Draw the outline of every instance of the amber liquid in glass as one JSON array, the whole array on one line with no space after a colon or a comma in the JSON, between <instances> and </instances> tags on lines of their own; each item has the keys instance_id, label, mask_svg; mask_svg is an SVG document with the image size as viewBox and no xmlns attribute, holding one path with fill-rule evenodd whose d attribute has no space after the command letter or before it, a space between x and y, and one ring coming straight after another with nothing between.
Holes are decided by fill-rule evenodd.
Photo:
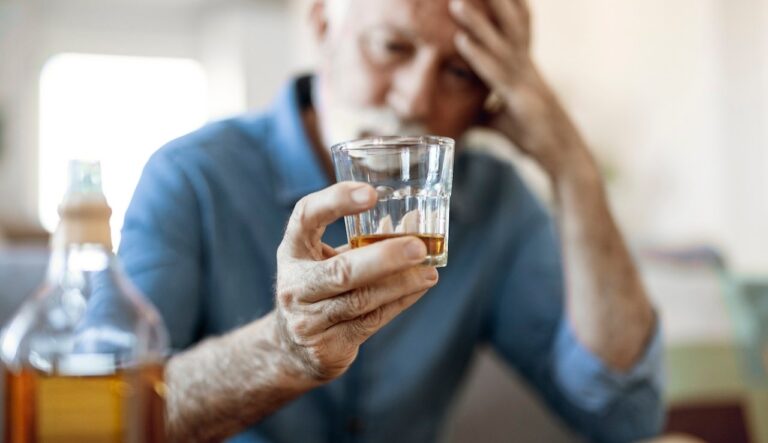
<instances>
[{"instance_id":1,"label":"amber liquid in glass","mask_svg":"<svg viewBox=\"0 0 768 443\"><path fill-rule=\"evenodd\" d=\"M359 236L352 238L350 242L351 248L358 248L389 239L407 236L411 236L419 238L427 246L427 256L439 256L443 254L445 249L445 239L444 235L434 234L407 234L397 233L395 234L375 234Z\"/></svg>"},{"instance_id":2,"label":"amber liquid in glass","mask_svg":"<svg viewBox=\"0 0 768 443\"><path fill-rule=\"evenodd\" d=\"M165 441L165 386L163 380L163 366L159 364L130 370L122 370L114 374L94 376L69 376L45 374L31 369L24 369L19 373L6 372L5 442L10 443L32 443L36 442L55 443L100 443L105 442L126 443L139 442L156 443Z\"/></svg>"}]
</instances>

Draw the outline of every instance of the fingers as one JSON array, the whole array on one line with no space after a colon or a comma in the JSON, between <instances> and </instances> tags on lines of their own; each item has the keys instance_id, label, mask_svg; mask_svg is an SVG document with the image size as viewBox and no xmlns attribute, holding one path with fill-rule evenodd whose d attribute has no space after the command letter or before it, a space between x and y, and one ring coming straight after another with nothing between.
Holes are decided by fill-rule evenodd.
<instances>
[{"instance_id":1,"label":"fingers","mask_svg":"<svg viewBox=\"0 0 768 443\"><path fill-rule=\"evenodd\" d=\"M506 81L506 74L501 63L482 45L462 31L456 34L455 42L456 46L461 55L470 63L475 71L487 84L492 85L504 84Z\"/></svg>"},{"instance_id":2,"label":"fingers","mask_svg":"<svg viewBox=\"0 0 768 443\"><path fill-rule=\"evenodd\" d=\"M296 205L288 223L284 240L280 248L297 257L303 256L310 249L319 242L325 227L343 216L356 214L373 207L376 201L376 194L374 189L366 184L347 182L342 182L304 197Z\"/></svg>"},{"instance_id":3,"label":"fingers","mask_svg":"<svg viewBox=\"0 0 768 443\"><path fill-rule=\"evenodd\" d=\"M337 247L334 249L337 254L349 251L350 249L351 251L350 245L347 243Z\"/></svg>"},{"instance_id":4,"label":"fingers","mask_svg":"<svg viewBox=\"0 0 768 443\"><path fill-rule=\"evenodd\" d=\"M483 44L497 57L502 58L508 53L510 44L493 24L487 15L482 12L473 4L465 0L451 0L450 5L451 11L458 22L463 25L465 30L469 32L475 37L477 41Z\"/></svg>"},{"instance_id":5,"label":"fingers","mask_svg":"<svg viewBox=\"0 0 768 443\"><path fill-rule=\"evenodd\" d=\"M323 260L331 258L337 256L340 251L324 243L322 243L322 256Z\"/></svg>"},{"instance_id":6,"label":"fingers","mask_svg":"<svg viewBox=\"0 0 768 443\"><path fill-rule=\"evenodd\" d=\"M303 284L292 291L297 301L305 303L312 303L372 284L386 277L400 273L423 262L427 254L426 247L422 241L415 237L406 236L379 242L363 248L352 249L346 252L341 253L327 260L318 262L307 262L302 268L302 278L293 278Z\"/></svg>"},{"instance_id":7,"label":"fingers","mask_svg":"<svg viewBox=\"0 0 768 443\"><path fill-rule=\"evenodd\" d=\"M512 39L523 43L527 47L530 41L530 13L526 0L490 0L491 9L498 18L502 29L507 36Z\"/></svg>"},{"instance_id":8,"label":"fingers","mask_svg":"<svg viewBox=\"0 0 768 443\"><path fill-rule=\"evenodd\" d=\"M350 344L358 346L390 322L401 313L415 304L428 291L421 291L416 293L408 295L380 307L364 315L353 320L338 324L329 329L324 333L333 336L337 336L344 337Z\"/></svg>"},{"instance_id":9,"label":"fingers","mask_svg":"<svg viewBox=\"0 0 768 443\"><path fill-rule=\"evenodd\" d=\"M365 315L383 306L396 301L405 295L417 293L427 290L435 285L438 279L438 273L434 267L418 267L383 279L374 284L351 291L336 297L329 298L305 307L309 319L306 324L306 333L312 334L321 332L337 324L349 321Z\"/></svg>"}]
</instances>

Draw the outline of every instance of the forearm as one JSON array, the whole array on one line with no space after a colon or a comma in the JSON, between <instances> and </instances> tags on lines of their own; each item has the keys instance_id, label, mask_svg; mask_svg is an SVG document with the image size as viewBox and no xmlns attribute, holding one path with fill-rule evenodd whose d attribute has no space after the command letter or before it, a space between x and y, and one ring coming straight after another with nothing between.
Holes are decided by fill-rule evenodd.
<instances>
[{"instance_id":1,"label":"forearm","mask_svg":"<svg viewBox=\"0 0 768 443\"><path fill-rule=\"evenodd\" d=\"M556 195L560 231L562 240L567 298L566 302L568 315L575 334L583 344L613 369L627 370L637 361L645 347L653 328L654 314L632 259L610 212L600 176L596 165L584 146L576 139L577 146L572 150L574 156L569 159L568 167L553 175L553 182Z\"/></svg>"},{"instance_id":2,"label":"forearm","mask_svg":"<svg viewBox=\"0 0 768 443\"><path fill-rule=\"evenodd\" d=\"M610 212L598 169L578 131L552 92L535 69L531 66L527 86L510 90L508 101L511 107L517 108L518 123L508 125L508 135L527 152L533 155L552 180L556 200L563 251L567 300L567 312L575 334L583 344L609 366L619 370L629 369L640 355L651 333L654 320L652 309L630 255Z\"/></svg>"},{"instance_id":3,"label":"forearm","mask_svg":"<svg viewBox=\"0 0 768 443\"><path fill-rule=\"evenodd\" d=\"M316 382L306 377L285 350L281 348L274 325L276 315L272 313L256 321L224 336L210 339L187 351L174 356L169 362L166 369L166 381L168 385L167 404L167 429L170 441L188 442L219 441L232 435L263 418L315 386Z\"/></svg>"}]
</instances>

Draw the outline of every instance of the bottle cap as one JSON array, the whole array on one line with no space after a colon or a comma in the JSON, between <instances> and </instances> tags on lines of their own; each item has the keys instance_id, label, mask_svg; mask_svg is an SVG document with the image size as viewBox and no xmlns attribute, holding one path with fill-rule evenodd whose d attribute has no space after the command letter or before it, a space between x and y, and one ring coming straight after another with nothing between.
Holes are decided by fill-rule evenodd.
<instances>
[{"instance_id":1,"label":"bottle cap","mask_svg":"<svg viewBox=\"0 0 768 443\"><path fill-rule=\"evenodd\" d=\"M52 240L54 248L62 248L74 244L99 244L111 250L112 246L109 219L111 215L111 210L102 191L100 162L72 160L69 165L69 182L66 194L59 208L60 222Z\"/></svg>"}]
</instances>

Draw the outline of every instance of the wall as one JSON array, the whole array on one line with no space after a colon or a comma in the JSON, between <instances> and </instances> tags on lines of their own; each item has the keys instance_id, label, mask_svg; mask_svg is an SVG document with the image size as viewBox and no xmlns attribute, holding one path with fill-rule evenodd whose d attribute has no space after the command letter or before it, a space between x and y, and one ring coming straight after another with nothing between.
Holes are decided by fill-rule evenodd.
<instances>
[{"instance_id":1,"label":"wall","mask_svg":"<svg viewBox=\"0 0 768 443\"><path fill-rule=\"evenodd\" d=\"M38 225L37 202L37 94L39 73L48 58L59 52L77 52L193 58L201 61L208 71L210 82L210 117L214 119L265 106L292 70L294 53L273 42L292 44L289 9L280 1L242 1L168 0L146 1L113 0L96 2L85 0L28 0L0 10L0 102L7 114L6 152L0 154L0 226L30 228Z\"/></svg>"},{"instance_id":2,"label":"wall","mask_svg":"<svg viewBox=\"0 0 768 443\"><path fill-rule=\"evenodd\" d=\"M292 49L295 36L290 25L293 20L288 4L280 1L234 1L230 2L209 2L199 13L202 26L198 33L201 59L209 71L213 95L225 103L215 103L212 112L212 117L219 117L248 109L261 108L270 104L275 95L295 70L297 55Z\"/></svg>"},{"instance_id":3,"label":"wall","mask_svg":"<svg viewBox=\"0 0 768 443\"><path fill-rule=\"evenodd\" d=\"M557 0L531 0L534 20L534 51L541 68L559 94L609 174L612 202L618 220L635 244L683 246L703 243L722 248L736 270L768 273L768 256L763 251L768 239L760 227L768 225L768 158L764 107L768 101L765 70L768 35L763 29L768 19L763 2L755 0L721 2L714 0L627 0L583 0L572 2ZM298 48L301 60L313 60L309 32L295 19L300 41ZM306 15L307 0L293 0L294 17Z\"/></svg>"},{"instance_id":4,"label":"wall","mask_svg":"<svg viewBox=\"0 0 768 443\"><path fill-rule=\"evenodd\" d=\"M763 253L768 238L761 228L768 223L768 162L766 152L765 106L768 96L765 73L767 32L763 31L767 18L764 2L753 0L721 2L713 0L633 0L629 1L591 0L572 2L541 0L535 2L538 59L580 124L593 148L616 174L611 184L614 205L624 228L638 242L680 245L701 242L721 246L736 270L768 272L768 254Z\"/></svg>"},{"instance_id":5,"label":"wall","mask_svg":"<svg viewBox=\"0 0 768 443\"><path fill-rule=\"evenodd\" d=\"M537 1L537 54L542 66L575 116L594 150L599 153L616 175L613 184L619 198L615 201L625 227L636 236L661 241L717 239L721 227L719 186L721 181L718 165L720 130L717 124L717 97L710 92L718 89L717 48L713 45L717 27L714 17L714 1L688 0L669 2L658 0L616 2L597 0L564 3L550 0Z\"/></svg>"},{"instance_id":6,"label":"wall","mask_svg":"<svg viewBox=\"0 0 768 443\"><path fill-rule=\"evenodd\" d=\"M18 8L18 15L0 42L0 83L7 88L3 95L11 111L8 126L9 131L5 156L0 163L0 220L11 225L29 225L37 222L37 124L38 82L39 74L47 59L58 52L84 52L189 57L195 56L193 35L186 30L191 29L191 15L180 13L177 7L161 8L153 12L135 9L127 4L109 4L87 2L62 4L58 2L25 2Z\"/></svg>"},{"instance_id":7,"label":"wall","mask_svg":"<svg viewBox=\"0 0 768 443\"><path fill-rule=\"evenodd\" d=\"M768 243L762 227L768 225L768 125L764 124L768 89L765 63L768 57L767 11L761 0L679 0L675 2L660 0L581 0L573 2L534 0L536 57L611 176L612 201L621 224L636 243L676 245L707 242L722 247L738 270L768 272L768 257L761 246ZM36 221L36 102L38 72L47 57L58 51L137 52L194 57L206 64L211 82L211 118L216 118L267 104L290 72L311 67L314 53L306 22L308 0L273 1L131 0L91 1L11 0L14 11L0 20L0 98L8 111L8 149L0 158L0 223L30 224Z\"/></svg>"},{"instance_id":8,"label":"wall","mask_svg":"<svg viewBox=\"0 0 768 443\"><path fill-rule=\"evenodd\" d=\"M727 197L723 210L726 222L726 240L733 250L737 266L749 271L765 273L768 269L768 234L766 228L768 221L768 36L766 25L768 21L768 6L763 0L735 0L718 4L718 13L722 20L719 38L719 49L722 62L719 67L723 77L721 102L718 110L724 131L721 148L723 153L725 174L724 191Z\"/></svg>"}]
</instances>

